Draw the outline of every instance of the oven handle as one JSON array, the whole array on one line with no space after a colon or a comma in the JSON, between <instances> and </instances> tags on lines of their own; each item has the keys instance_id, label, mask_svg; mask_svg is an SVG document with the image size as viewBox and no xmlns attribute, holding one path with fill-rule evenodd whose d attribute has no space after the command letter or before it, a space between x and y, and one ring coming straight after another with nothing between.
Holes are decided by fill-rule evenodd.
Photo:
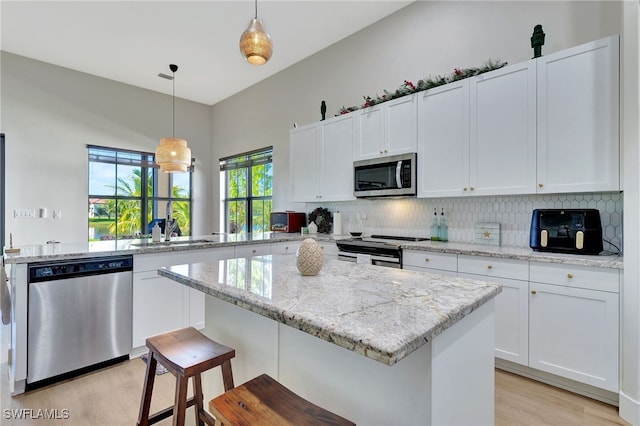
<instances>
[{"instance_id":1,"label":"oven handle","mask_svg":"<svg viewBox=\"0 0 640 426\"><path fill-rule=\"evenodd\" d=\"M389 264L389 266L394 265L399 265L396 267L400 267L400 259L395 257L386 257L382 256L370 255L372 265L373 264ZM357 262L357 254L355 253L339 251L338 254L338 259L340 260L352 262Z\"/></svg>"}]
</instances>

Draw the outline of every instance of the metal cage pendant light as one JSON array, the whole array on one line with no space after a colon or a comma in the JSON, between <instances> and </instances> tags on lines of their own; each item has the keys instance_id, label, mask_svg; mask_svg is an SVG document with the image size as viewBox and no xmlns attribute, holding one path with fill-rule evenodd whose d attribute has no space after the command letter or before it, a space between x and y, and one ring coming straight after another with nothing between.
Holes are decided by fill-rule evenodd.
<instances>
[{"instance_id":1,"label":"metal cage pendant light","mask_svg":"<svg viewBox=\"0 0 640 426\"><path fill-rule=\"evenodd\" d=\"M257 16L257 0L255 0L255 17L251 21L248 27L241 36L239 46L243 57L250 63L254 65L263 65L269 60L272 54L272 44L270 36L264 29L262 22Z\"/></svg>"},{"instance_id":2,"label":"metal cage pendant light","mask_svg":"<svg viewBox=\"0 0 640 426\"><path fill-rule=\"evenodd\" d=\"M191 150L187 145L187 141L183 139L175 137L175 73L178 69L178 65L170 64L170 69L172 72L173 91L172 96L172 117L173 121L172 126L172 137L163 137L155 152L155 162L160 166L160 170L168 173L177 172L187 172L191 164Z\"/></svg>"}]
</instances>

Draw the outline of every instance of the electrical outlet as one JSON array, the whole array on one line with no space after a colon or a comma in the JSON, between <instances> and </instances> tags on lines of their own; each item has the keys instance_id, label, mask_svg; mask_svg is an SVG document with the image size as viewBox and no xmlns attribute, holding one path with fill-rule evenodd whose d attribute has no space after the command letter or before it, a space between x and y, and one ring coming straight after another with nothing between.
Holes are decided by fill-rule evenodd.
<instances>
[{"instance_id":1,"label":"electrical outlet","mask_svg":"<svg viewBox=\"0 0 640 426\"><path fill-rule=\"evenodd\" d=\"M61 210L54 210L53 213L53 218L56 219L61 219L62 215L62 214Z\"/></svg>"},{"instance_id":2,"label":"electrical outlet","mask_svg":"<svg viewBox=\"0 0 640 426\"><path fill-rule=\"evenodd\" d=\"M34 209L14 209L14 218L34 218L36 217L36 213Z\"/></svg>"}]
</instances>

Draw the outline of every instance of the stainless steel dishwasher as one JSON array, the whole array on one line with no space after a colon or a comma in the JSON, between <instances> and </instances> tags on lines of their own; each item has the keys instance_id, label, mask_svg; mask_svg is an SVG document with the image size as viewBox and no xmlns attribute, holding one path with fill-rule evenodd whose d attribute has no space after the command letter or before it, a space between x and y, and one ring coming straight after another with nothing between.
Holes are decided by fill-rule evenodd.
<instances>
[{"instance_id":1,"label":"stainless steel dishwasher","mask_svg":"<svg viewBox=\"0 0 640 426\"><path fill-rule=\"evenodd\" d=\"M109 361L116 361L128 357L132 343L132 256L110 256L108 257L28 264L28 307L27 387L41 381L72 372Z\"/></svg>"}]
</instances>

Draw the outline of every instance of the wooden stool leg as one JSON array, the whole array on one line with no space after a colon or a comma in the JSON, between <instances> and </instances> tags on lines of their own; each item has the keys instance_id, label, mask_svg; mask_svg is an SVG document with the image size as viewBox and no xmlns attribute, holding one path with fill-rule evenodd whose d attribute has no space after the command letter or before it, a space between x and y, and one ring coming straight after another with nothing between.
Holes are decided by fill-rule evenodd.
<instances>
[{"instance_id":1,"label":"wooden stool leg","mask_svg":"<svg viewBox=\"0 0 640 426\"><path fill-rule=\"evenodd\" d=\"M201 413L204 411L203 404L203 396L201 380L201 374L197 374L192 377L193 385L193 393L195 401L195 410L196 424L199 426L204 426L205 424L201 417Z\"/></svg>"},{"instance_id":2,"label":"wooden stool leg","mask_svg":"<svg viewBox=\"0 0 640 426\"><path fill-rule=\"evenodd\" d=\"M155 373L157 362L156 358L153 356L153 352L150 352L148 358L144 385L142 395L140 410L137 425L140 426L147 426L148 424L150 406L151 400L155 377Z\"/></svg>"},{"instance_id":3,"label":"wooden stool leg","mask_svg":"<svg viewBox=\"0 0 640 426\"><path fill-rule=\"evenodd\" d=\"M188 377L180 376L176 379L175 406L173 421L173 426L184 426L185 422L185 415L187 403L187 393Z\"/></svg>"},{"instance_id":4,"label":"wooden stool leg","mask_svg":"<svg viewBox=\"0 0 640 426\"><path fill-rule=\"evenodd\" d=\"M230 360L225 360L221 365L224 387L225 392L226 392L234 388L234 384L232 371L231 364Z\"/></svg>"}]
</instances>

